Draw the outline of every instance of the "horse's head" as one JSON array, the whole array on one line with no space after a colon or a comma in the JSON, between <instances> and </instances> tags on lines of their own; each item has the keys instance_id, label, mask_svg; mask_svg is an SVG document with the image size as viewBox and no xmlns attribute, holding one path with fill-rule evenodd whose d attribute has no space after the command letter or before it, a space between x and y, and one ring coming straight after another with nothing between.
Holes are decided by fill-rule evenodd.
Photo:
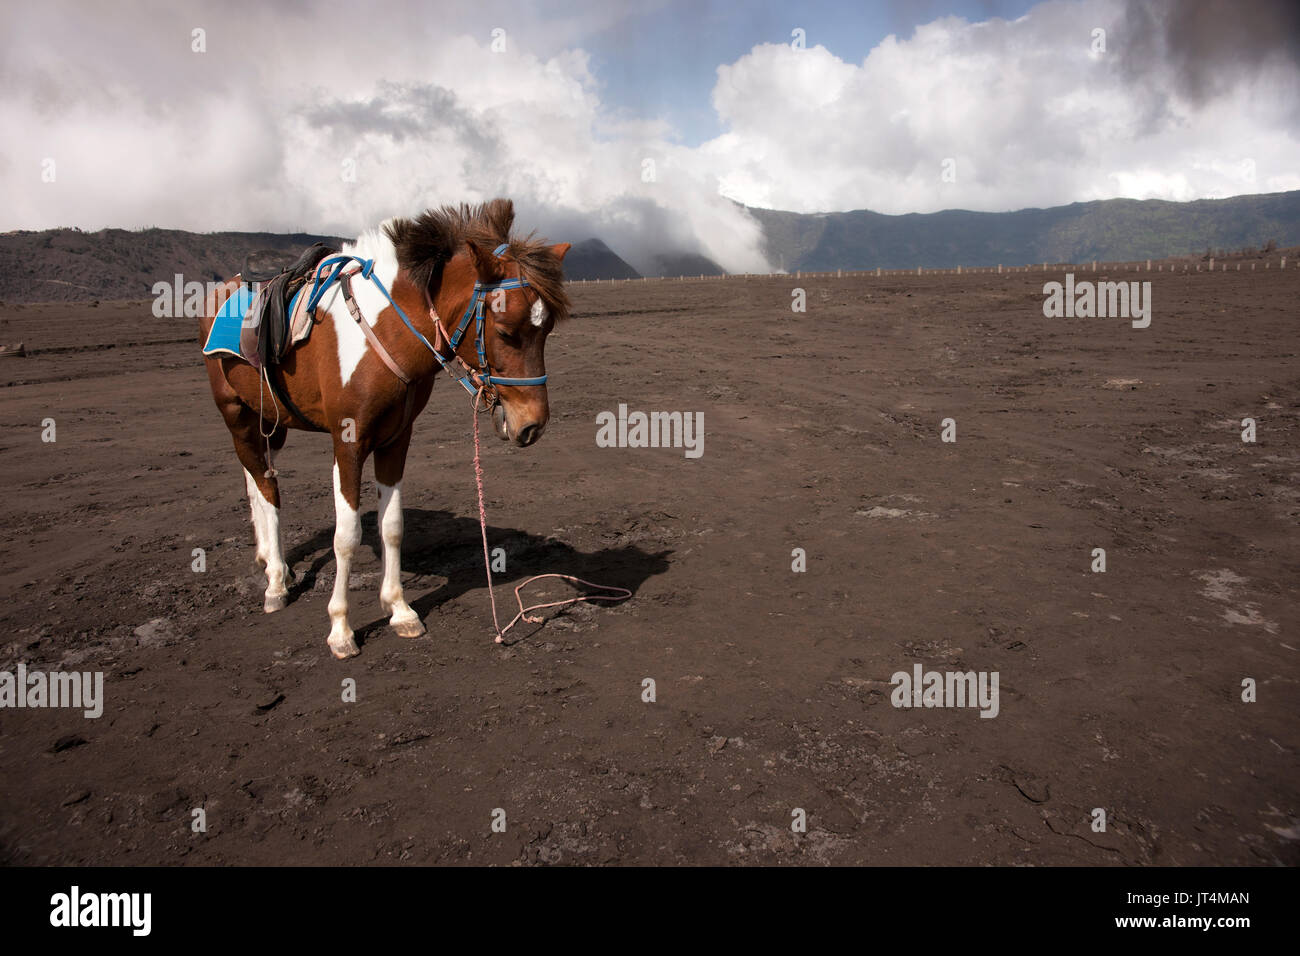
<instances>
[{"instance_id":1,"label":"horse's head","mask_svg":"<svg viewBox=\"0 0 1300 956\"><path fill-rule=\"evenodd\" d=\"M488 397L495 429L500 437L526 447L540 438L549 418L544 352L545 339L558 322L567 316L569 304L564 288L562 261L570 246L566 243L551 245L531 239L510 239L514 210L510 200L497 199L476 207L465 206L431 209L415 219L393 219L384 228L411 283L422 291L460 359L478 374L486 372ZM481 338L478 316L481 308Z\"/></svg>"},{"instance_id":2,"label":"horse's head","mask_svg":"<svg viewBox=\"0 0 1300 956\"><path fill-rule=\"evenodd\" d=\"M497 402L492 407L492 423L499 437L525 447L538 441L549 419L544 349L547 336L567 311L567 297L563 294L561 263L570 246L566 243L548 246L529 242L503 243L489 250L471 238L464 243L483 301L483 352ZM470 342L467 356L462 342L462 357L472 366L479 369L480 359L476 345ZM543 379L539 384L522 384L533 379Z\"/></svg>"}]
</instances>

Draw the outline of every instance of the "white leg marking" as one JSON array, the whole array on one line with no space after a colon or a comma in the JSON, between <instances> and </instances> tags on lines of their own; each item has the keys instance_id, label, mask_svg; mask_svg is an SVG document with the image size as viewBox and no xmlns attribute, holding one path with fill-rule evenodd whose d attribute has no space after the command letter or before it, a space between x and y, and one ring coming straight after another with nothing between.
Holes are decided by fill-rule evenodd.
<instances>
[{"instance_id":1,"label":"white leg marking","mask_svg":"<svg viewBox=\"0 0 1300 956\"><path fill-rule=\"evenodd\" d=\"M264 611L269 614L286 607L288 591L287 586L288 568L284 559L280 532L279 509L263 500L261 506L266 535L267 573L268 585L264 597Z\"/></svg>"},{"instance_id":2,"label":"white leg marking","mask_svg":"<svg viewBox=\"0 0 1300 956\"><path fill-rule=\"evenodd\" d=\"M286 606L288 569L283 557L279 526L279 510L264 498L251 475L245 471L251 513L257 539L257 559L265 566L268 584L264 596L264 611L269 614Z\"/></svg>"},{"instance_id":3,"label":"white leg marking","mask_svg":"<svg viewBox=\"0 0 1300 956\"><path fill-rule=\"evenodd\" d=\"M417 614L405 601L401 580L401 546L403 535L403 521L401 487L400 483L391 487L378 483L379 498L378 519L383 544L384 570L380 594L381 607L391 613L390 624L401 637L416 637L424 633L424 628Z\"/></svg>"},{"instance_id":4,"label":"white leg marking","mask_svg":"<svg viewBox=\"0 0 1300 956\"><path fill-rule=\"evenodd\" d=\"M254 529L256 545L256 559L259 565L265 567L267 562L265 523L263 517L261 505L262 501L261 495L251 474L245 469L246 489L249 500L252 524Z\"/></svg>"},{"instance_id":5,"label":"white leg marking","mask_svg":"<svg viewBox=\"0 0 1300 956\"><path fill-rule=\"evenodd\" d=\"M353 557L361 539L361 526L358 512L351 507L342 493L339 468L336 461L333 471L333 480L336 515L336 529L334 539L334 548L336 560L336 576L328 610L331 621L331 631L327 641L335 657L345 659L359 653L348 619L348 582Z\"/></svg>"}]
</instances>

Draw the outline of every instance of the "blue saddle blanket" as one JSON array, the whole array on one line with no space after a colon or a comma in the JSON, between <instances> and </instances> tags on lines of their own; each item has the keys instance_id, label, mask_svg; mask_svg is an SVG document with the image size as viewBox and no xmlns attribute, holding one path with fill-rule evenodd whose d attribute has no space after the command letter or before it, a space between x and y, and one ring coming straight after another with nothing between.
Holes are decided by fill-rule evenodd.
<instances>
[{"instance_id":1,"label":"blue saddle blanket","mask_svg":"<svg viewBox=\"0 0 1300 956\"><path fill-rule=\"evenodd\" d=\"M243 324L254 298L253 292L246 285L241 285L225 302L218 311L203 350L204 355L228 354L241 358L240 343Z\"/></svg>"},{"instance_id":2,"label":"blue saddle blanket","mask_svg":"<svg viewBox=\"0 0 1300 956\"><path fill-rule=\"evenodd\" d=\"M262 310L255 294L247 285L241 285L222 305L215 318L202 352L206 357L224 354L243 359L256 367L260 367L259 343ZM307 283L295 293L286 310L291 345L297 345L309 336L312 323L304 308L306 301L303 292L311 287L311 283Z\"/></svg>"}]
</instances>

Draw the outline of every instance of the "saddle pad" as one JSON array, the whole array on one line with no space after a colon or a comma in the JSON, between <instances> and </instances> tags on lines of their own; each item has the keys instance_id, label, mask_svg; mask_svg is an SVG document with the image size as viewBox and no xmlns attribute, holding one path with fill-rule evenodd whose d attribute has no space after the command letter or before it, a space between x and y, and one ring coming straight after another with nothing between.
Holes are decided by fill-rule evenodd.
<instances>
[{"instance_id":1,"label":"saddle pad","mask_svg":"<svg viewBox=\"0 0 1300 956\"><path fill-rule=\"evenodd\" d=\"M313 283L309 279L294 295L287 309L290 340L290 348L300 344L309 337L313 324L313 318L306 313L306 306Z\"/></svg>"},{"instance_id":2,"label":"saddle pad","mask_svg":"<svg viewBox=\"0 0 1300 956\"><path fill-rule=\"evenodd\" d=\"M260 366L257 338L261 331L259 317L250 313L256 305L256 294L247 286L242 286L221 306L202 351L204 355L226 354L243 359L256 367ZM290 349L308 340L314 321L306 312L306 305L312 282L308 281L294 295L286 311L289 318Z\"/></svg>"},{"instance_id":3,"label":"saddle pad","mask_svg":"<svg viewBox=\"0 0 1300 956\"><path fill-rule=\"evenodd\" d=\"M202 350L204 355L228 354L237 357L242 357L240 350L241 329L245 317L254 298L252 291L246 286L241 285L223 304L216 316L205 345Z\"/></svg>"}]
</instances>

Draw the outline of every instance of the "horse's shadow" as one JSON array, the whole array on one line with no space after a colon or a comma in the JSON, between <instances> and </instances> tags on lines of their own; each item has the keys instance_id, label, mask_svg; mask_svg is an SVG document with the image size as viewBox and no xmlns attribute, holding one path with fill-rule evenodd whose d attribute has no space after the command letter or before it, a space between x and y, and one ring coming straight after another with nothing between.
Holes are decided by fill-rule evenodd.
<instances>
[{"instance_id":1,"label":"horse's shadow","mask_svg":"<svg viewBox=\"0 0 1300 956\"><path fill-rule=\"evenodd\" d=\"M402 569L407 601L422 619L444 604L474 590L487 588L479 522L441 510L409 508L404 509ZM562 541L512 528L487 527L489 549L505 549L505 571L493 570L502 625L513 616L517 607L512 589L498 586L516 583L536 574L555 572L630 590L634 596L645 581L668 570L671 550L648 552L634 545L604 548L590 553L581 552ZM286 557L289 567L310 559L289 596L290 604L302 594L314 590L321 571L333 561L333 526L329 526L292 548ZM382 566L382 543L374 510L362 514L362 547L369 546ZM353 628L359 644L383 629L387 624L386 616ZM445 578L445 583L428 591L429 583L420 579L431 576ZM353 597L352 609L364 611L361 603ZM578 593L602 593L580 587Z\"/></svg>"}]
</instances>

